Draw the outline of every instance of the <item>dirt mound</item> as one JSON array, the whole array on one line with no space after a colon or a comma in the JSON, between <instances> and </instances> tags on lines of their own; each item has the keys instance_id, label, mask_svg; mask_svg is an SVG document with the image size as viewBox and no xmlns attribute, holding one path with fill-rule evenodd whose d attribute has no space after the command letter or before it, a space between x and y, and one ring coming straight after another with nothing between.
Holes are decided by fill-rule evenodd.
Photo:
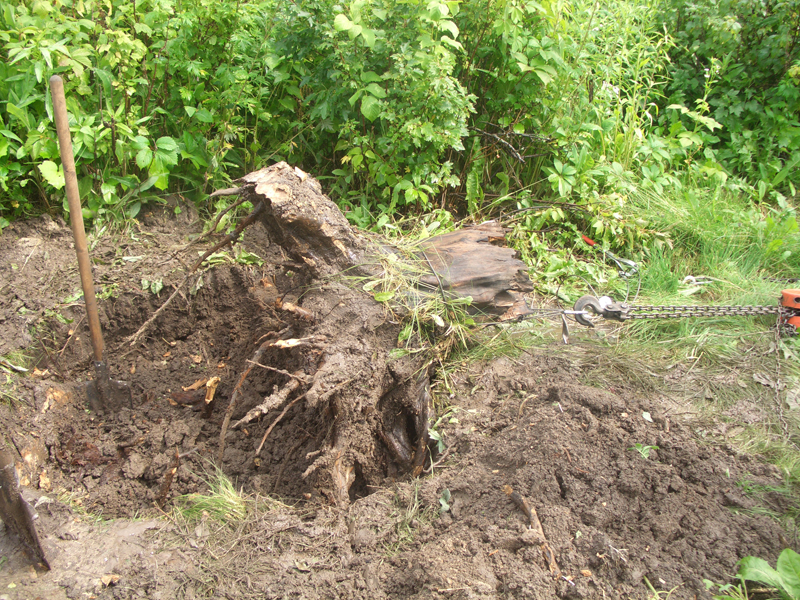
<instances>
[{"instance_id":1,"label":"dirt mound","mask_svg":"<svg viewBox=\"0 0 800 600\"><path fill-rule=\"evenodd\" d=\"M261 496L245 520L220 524L205 518L199 523L147 532L126 519L161 515L154 503L177 450L183 457L166 499L168 508L176 495L206 490L225 407L261 336L304 324L274 309L278 294L315 313L341 305L324 286L303 294L306 276L258 226L249 230L244 245L265 262L246 265L224 258L158 320L146 343L132 351L121 343L156 309L184 272L175 252L191 226L166 212L151 214L148 229L112 241L102 238L93 251L102 312L113 377L131 382L133 406L104 418L88 413L80 381L91 375L89 342L81 305L65 301L80 287L68 228L48 220L7 229L0 238L1 270L12 293L0 307L0 342L6 354L24 348L39 362L37 373L5 375L0 420L5 442L19 453L22 483L56 501L40 503L40 533L54 569L51 573L31 572L11 538L0 534L0 553L13 559L0 567L0 584L7 598L82 596L125 598L376 597L642 598L645 576L657 589L676 589L671 598L709 598L701 580L728 581L740 557L755 554L773 562L786 543L779 525L758 512L737 483L745 479L767 486L781 484L777 471L725 447L698 443L686 418L636 391L602 390L578 385L582 373L566 358L529 354L466 366L439 386L439 398L451 408L437 428L445 446L431 472L418 480L393 478L389 464L382 464L358 487L348 510L334 508L302 475L313 462L329 424L324 415L299 403L287 410L257 458L253 449L281 411L280 407L230 433L221 466L243 491ZM236 419L274 392L275 372L255 367L244 385ZM558 570L554 573L522 511L502 488L509 485L535 510ZM188 385L212 377L221 377L215 407L207 420ZM111 565L104 562L121 537L131 534L132 552L116 551ZM110 524L85 521L84 512L124 520ZM144 287L142 280L164 284L159 295ZM370 336L383 324L365 323ZM263 499L271 493L289 504ZM84 528L73 536L66 527Z\"/></svg>"}]
</instances>

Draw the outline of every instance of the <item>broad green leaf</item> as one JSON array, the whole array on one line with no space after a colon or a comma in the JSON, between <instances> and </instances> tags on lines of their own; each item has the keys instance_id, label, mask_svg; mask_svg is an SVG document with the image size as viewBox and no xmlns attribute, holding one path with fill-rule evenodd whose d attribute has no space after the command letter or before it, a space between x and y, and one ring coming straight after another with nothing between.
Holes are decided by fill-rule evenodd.
<instances>
[{"instance_id":1,"label":"broad green leaf","mask_svg":"<svg viewBox=\"0 0 800 600\"><path fill-rule=\"evenodd\" d=\"M353 24L348 17L343 14L338 14L334 20L334 29L337 31L346 31L350 30L353 26Z\"/></svg>"},{"instance_id":2,"label":"broad green leaf","mask_svg":"<svg viewBox=\"0 0 800 600\"><path fill-rule=\"evenodd\" d=\"M439 39L442 43L451 47L459 51L463 51L463 46L460 42L456 41L449 37L444 35Z\"/></svg>"},{"instance_id":3,"label":"broad green leaf","mask_svg":"<svg viewBox=\"0 0 800 600\"><path fill-rule=\"evenodd\" d=\"M749 556L742 559L739 564L739 575L746 580L759 582L775 588L781 588L784 583L779 573L774 569L764 560L757 557Z\"/></svg>"},{"instance_id":4,"label":"broad green leaf","mask_svg":"<svg viewBox=\"0 0 800 600\"><path fill-rule=\"evenodd\" d=\"M781 577L783 582L783 588L793 599L800 600L800 555L791 549L787 548L782 551L777 561L777 570Z\"/></svg>"},{"instance_id":5,"label":"broad green leaf","mask_svg":"<svg viewBox=\"0 0 800 600\"><path fill-rule=\"evenodd\" d=\"M436 2L430 2L428 5L428 13L430 17L433 21L438 21L442 19L448 15L449 9L447 5L442 3Z\"/></svg>"},{"instance_id":6,"label":"broad green leaf","mask_svg":"<svg viewBox=\"0 0 800 600\"><path fill-rule=\"evenodd\" d=\"M379 100L371 95L365 95L362 100L361 105L361 111L365 118L372 122L380 116L381 108Z\"/></svg>"},{"instance_id":7,"label":"broad green leaf","mask_svg":"<svg viewBox=\"0 0 800 600\"><path fill-rule=\"evenodd\" d=\"M163 284L163 280L159 279L159 280L152 281L150 285L150 291L155 295L156 295L162 290L164 286Z\"/></svg>"},{"instance_id":8,"label":"broad green leaf","mask_svg":"<svg viewBox=\"0 0 800 600\"><path fill-rule=\"evenodd\" d=\"M775 177L772 182L772 186L776 186L783 182L788 175L800 161L800 156L796 156L793 160L788 163Z\"/></svg>"},{"instance_id":9,"label":"broad green leaf","mask_svg":"<svg viewBox=\"0 0 800 600\"><path fill-rule=\"evenodd\" d=\"M763 180L759 180L757 185L757 189L758 197L759 201L763 200L766 194L768 187L768 183Z\"/></svg>"},{"instance_id":10,"label":"broad green leaf","mask_svg":"<svg viewBox=\"0 0 800 600\"><path fill-rule=\"evenodd\" d=\"M387 14L387 10L383 9L373 8L372 12L375 17L382 21L386 20Z\"/></svg>"},{"instance_id":11,"label":"broad green leaf","mask_svg":"<svg viewBox=\"0 0 800 600\"><path fill-rule=\"evenodd\" d=\"M178 155L176 151L170 151L158 149L155 153L155 159L159 164L159 171L166 170L167 165L173 165L177 164L178 160Z\"/></svg>"},{"instance_id":12,"label":"broad green leaf","mask_svg":"<svg viewBox=\"0 0 800 600\"><path fill-rule=\"evenodd\" d=\"M163 173L159 173L154 185L157 189L161 190L165 190L168 186L168 181L169 175L165 172Z\"/></svg>"},{"instance_id":13,"label":"broad green leaf","mask_svg":"<svg viewBox=\"0 0 800 600\"><path fill-rule=\"evenodd\" d=\"M138 22L134 24L134 28L137 33L143 33L147 36L153 36L153 30L147 25L144 23Z\"/></svg>"},{"instance_id":14,"label":"broad green leaf","mask_svg":"<svg viewBox=\"0 0 800 600\"><path fill-rule=\"evenodd\" d=\"M376 83L371 83L366 86L366 90L371 94L376 97L381 99L386 97L386 93L382 87Z\"/></svg>"},{"instance_id":15,"label":"broad green leaf","mask_svg":"<svg viewBox=\"0 0 800 600\"><path fill-rule=\"evenodd\" d=\"M13 116L20 120L24 125L28 126L28 118L27 114L24 110L20 108L10 101L6 101L6 107L7 111Z\"/></svg>"},{"instance_id":16,"label":"broad green leaf","mask_svg":"<svg viewBox=\"0 0 800 600\"><path fill-rule=\"evenodd\" d=\"M53 67L52 57L49 49L47 48L41 47L40 50L45 61L48 67L48 68L52 69Z\"/></svg>"},{"instance_id":17,"label":"broad green leaf","mask_svg":"<svg viewBox=\"0 0 800 600\"><path fill-rule=\"evenodd\" d=\"M196 118L200 121L204 123L212 123L214 119L210 111L204 108L200 108L202 109L197 110L195 114Z\"/></svg>"},{"instance_id":18,"label":"broad green leaf","mask_svg":"<svg viewBox=\"0 0 800 600\"><path fill-rule=\"evenodd\" d=\"M137 201L130 204L125 208L125 212L128 218L135 218L140 211L141 207L141 201Z\"/></svg>"},{"instance_id":19,"label":"broad green leaf","mask_svg":"<svg viewBox=\"0 0 800 600\"><path fill-rule=\"evenodd\" d=\"M362 82L366 83L377 82L381 82L382 78L378 74L373 71L367 71L362 73L361 78Z\"/></svg>"},{"instance_id":20,"label":"broad green leaf","mask_svg":"<svg viewBox=\"0 0 800 600\"><path fill-rule=\"evenodd\" d=\"M108 71L101 69L93 69L93 72L102 85L103 91L107 105L109 108L113 95L113 77Z\"/></svg>"},{"instance_id":21,"label":"broad green leaf","mask_svg":"<svg viewBox=\"0 0 800 600\"><path fill-rule=\"evenodd\" d=\"M141 136L135 136L131 142L131 146L136 150L141 150L149 148L149 142L145 137Z\"/></svg>"},{"instance_id":22,"label":"broad green leaf","mask_svg":"<svg viewBox=\"0 0 800 600\"><path fill-rule=\"evenodd\" d=\"M535 68L537 69L533 69L535 73L541 80L545 85L550 83L554 78L548 73L540 68Z\"/></svg>"},{"instance_id":23,"label":"broad green leaf","mask_svg":"<svg viewBox=\"0 0 800 600\"><path fill-rule=\"evenodd\" d=\"M43 177L44 177L48 184L59 190L63 188L65 184L65 180L62 166L56 164L52 161L46 160L39 165L39 169Z\"/></svg>"},{"instance_id":24,"label":"broad green leaf","mask_svg":"<svg viewBox=\"0 0 800 600\"><path fill-rule=\"evenodd\" d=\"M195 107L189 106L184 106L185 111L189 117L191 117L195 114L197 110Z\"/></svg>"},{"instance_id":25,"label":"broad green leaf","mask_svg":"<svg viewBox=\"0 0 800 600\"><path fill-rule=\"evenodd\" d=\"M390 300L395 296L394 292L390 291L384 292L378 292L374 294L374 299L379 302L386 302Z\"/></svg>"},{"instance_id":26,"label":"broad green leaf","mask_svg":"<svg viewBox=\"0 0 800 600\"><path fill-rule=\"evenodd\" d=\"M153 154L151 150L147 148L143 148L137 152L136 159L136 163L139 168L142 169L148 168L152 162Z\"/></svg>"},{"instance_id":27,"label":"broad green leaf","mask_svg":"<svg viewBox=\"0 0 800 600\"><path fill-rule=\"evenodd\" d=\"M455 22L448 20L443 20L439 25L441 29L446 30L450 33L453 39L457 38L459 34L459 29Z\"/></svg>"},{"instance_id":28,"label":"broad green leaf","mask_svg":"<svg viewBox=\"0 0 800 600\"><path fill-rule=\"evenodd\" d=\"M679 104L672 104L668 106L667 105L667 109L673 109L678 110L683 114L689 113L689 109L683 105Z\"/></svg>"},{"instance_id":29,"label":"broad green leaf","mask_svg":"<svg viewBox=\"0 0 800 600\"><path fill-rule=\"evenodd\" d=\"M178 150L178 145L176 141L172 138L168 136L158 138L156 142L157 149L166 152L174 152Z\"/></svg>"},{"instance_id":30,"label":"broad green leaf","mask_svg":"<svg viewBox=\"0 0 800 600\"><path fill-rule=\"evenodd\" d=\"M349 98L349 102L350 106L354 106L363 93L363 90L358 90Z\"/></svg>"},{"instance_id":31,"label":"broad green leaf","mask_svg":"<svg viewBox=\"0 0 800 600\"><path fill-rule=\"evenodd\" d=\"M372 29L364 28L361 32L362 39L364 40L364 44L369 48L373 48L376 40L375 32Z\"/></svg>"},{"instance_id":32,"label":"broad green leaf","mask_svg":"<svg viewBox=\"0 0 800 600\"><path fill-rule=\"evenodd\" d=\"M11 139L16 141L20 143L23 143L21 139L15 134L12 131L3 129L4 130L0 130L0 134L2 134L9 139Z\"/></svg>"}]
</instances>

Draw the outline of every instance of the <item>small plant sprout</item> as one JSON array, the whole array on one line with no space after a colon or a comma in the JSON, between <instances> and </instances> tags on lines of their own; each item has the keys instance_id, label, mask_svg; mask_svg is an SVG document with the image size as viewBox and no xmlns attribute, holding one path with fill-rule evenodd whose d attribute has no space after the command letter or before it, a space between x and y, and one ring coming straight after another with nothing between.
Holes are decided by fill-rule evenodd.
<instances>
[{"instance_id":1,"label":"small plant sprout","mask_svg":"<svg viewBox=\"0 0 800 600\"><path fill-rule=\"evenodd\" d=\"M719 594L714 594L712 597L716 600L748 600L747 590L743 579L740 578L740 583L736 584L717 584L712 581L707 579L703 579L703 582L707 590L712 593L715 587L718 587Z\"/></svg>"},{"instance_id":2,"label":"small plant sprout","mask_svg":"<svg viewBox=\"0 0 800 600\"><path fill-rule=\"evenodd\" d=\"M668 591L663 590L659 591L654 587L647 577L644 577L644 580L650 594L647 597L648 600L665 600L670 599L672 595L680 586L676 586ZM658 579L660 583L665 583L662 579Z\"/></svg>"},{"instance_id":3,"label":"small plant sprout","mask_svg":"<svg viewBox=\"0 0 800 600\"><path fill-rule=\"evenodd\" d=\"M646 445L639 443L635 443L634 446L629 448L629 450L634 450L638 452L644 459L649 459L650 452L653 450L658 450L660 447L653 445Z\"/></svg>"},{"instance_id":4,"label":"small plant sprout","mask_svg":"<svg viewBox=\"0 0 800 600\"><path fill-rule=\"evenodd\" d=\"M448 424L456 424L460 421L454 416L460 408L456 407L449 407L429 428L429 432L428 432L430 439L436 442L437 446L437 451L440 453L444 452L446 448L443 438L442 432L439 431L439 428L446 419Z\"/></svg>"}]
</instances>

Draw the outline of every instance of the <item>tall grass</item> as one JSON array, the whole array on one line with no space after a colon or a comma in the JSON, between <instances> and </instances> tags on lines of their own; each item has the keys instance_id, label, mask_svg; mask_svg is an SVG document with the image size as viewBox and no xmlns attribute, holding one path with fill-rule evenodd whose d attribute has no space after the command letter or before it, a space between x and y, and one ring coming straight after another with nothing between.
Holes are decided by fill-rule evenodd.
<instances>
[{"instance_id":1,"label":"tall grass","mask_svg":"<svg viewBox=\"0 0 800 600\"><path fill-rule=\"evenodd\" d=\"M787 404L787 393L800 388L800 338L777 338L774 316L730 316L630 322L597 343L605 345L603 365L584 360L587 377L596 383L615 378L629 380L633 373L670 397L690 404L709 422L727 424L738 433L724 441L777 465L791 486L800 485L800 436L798 407ZM650 247L642 264L642 286L638 304L675 305L778 305L781 289L799 286L780 279L800 276L800 234L797 229L795 209L789 203L781 207L754 204L749 197L724 186L700 186L690 183L670 194L638 193L632 196L638 214L669 235L670 243ZM754 407L763 417L756 422L740 421L739 415L745 407ZM706 283L698 285L686 277L703 278Z\"/></svg>"}]
</instances>

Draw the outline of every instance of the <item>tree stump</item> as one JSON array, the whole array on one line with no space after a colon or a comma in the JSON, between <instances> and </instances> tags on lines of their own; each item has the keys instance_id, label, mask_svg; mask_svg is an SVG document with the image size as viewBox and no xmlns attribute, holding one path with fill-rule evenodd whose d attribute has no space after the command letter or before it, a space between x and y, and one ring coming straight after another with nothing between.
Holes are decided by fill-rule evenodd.
<instances>
[{"instance_id":1,"label":"tree stump","mask_svg":"<svg viewBox=\"0 0 800 600\"><path fill-rule=\"evenodd\" d=\"M376 258L387 250L353 230L337 206L322 193L319 182L299 169L282 162L249 174L238 181L240 193L255 206L272 242L280 245L297 268L297 289L285 290L273 309L285 325L280 331L252 332L259 345L235 387L223 422L219 458L223 457L226 435L264 415L264 433L255 453L268 443L271 430L283 417L313 421L313 450L305 454L311 462L301 477L310 479L313 487L337 505L345 505L369 487L381 485L388 475L420 474L430 457L428 427L432 406L430 391L431 359L423 352L394 359L389 355L397 345L402 323L360 286L349 285L343 274L365 278L375 274ZM431 293L470 295L476 310L496 315L513 316L525 310L521 294L531 289L524 263L515 258L513 250L502 247L503 231L498 224L487 224L426 240L419 248L433 271L421 281L432 288ZM242 391L252 369L258 369L274 391L256 404ZM288 411L302 401L303 411Z\"/></svg>"}]
</instances>

